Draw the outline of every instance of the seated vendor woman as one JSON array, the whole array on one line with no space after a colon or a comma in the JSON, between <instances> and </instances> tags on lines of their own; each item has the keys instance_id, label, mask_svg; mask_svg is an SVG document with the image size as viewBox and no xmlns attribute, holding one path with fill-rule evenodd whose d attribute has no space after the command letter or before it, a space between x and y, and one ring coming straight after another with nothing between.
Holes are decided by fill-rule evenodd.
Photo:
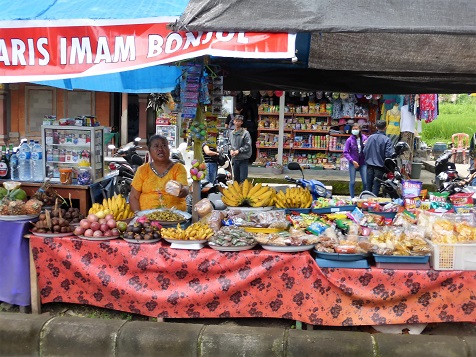
<instances>
[{"instance_id":1,"label":"seated vendor woman","mask_svg":"<svg viewBox=\"0 0 476 357\"><path fill-rule=\"evenodd\" d=\"M160 135L152 135L147 144L151 160L138 168L131 185L130 200L130 204L131 208L134 212L162 207L166 208L170 208L174 207L179 210L186 211L186 197L189 193L187 181L187 173L185 167L180 163L170 159L170 152L167 139ZM181 186L177 196L167 193L165 189L166 185L169 180L177 181Z\"/></svg>"}]
</instances>

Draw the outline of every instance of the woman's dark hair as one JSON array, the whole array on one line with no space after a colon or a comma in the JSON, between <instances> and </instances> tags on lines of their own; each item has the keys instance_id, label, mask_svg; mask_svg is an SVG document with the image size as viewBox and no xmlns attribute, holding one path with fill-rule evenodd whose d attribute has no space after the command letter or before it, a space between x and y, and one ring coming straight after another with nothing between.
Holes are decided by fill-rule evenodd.
<instances>
[{"instance_id":1,"label":"woman's dark hair","mask_svg":"<svg viewBox=\"0 0 476 357\"><path fill-rule=\"evenodd\" d=\"M168 144L168 142L167 138L162 135L156 134L151 136L150 136L148 140L147 145L148 149L150 150L151 145L153 141L160 140L158 141L163 141Z\"/></svg>"}]
</instances>

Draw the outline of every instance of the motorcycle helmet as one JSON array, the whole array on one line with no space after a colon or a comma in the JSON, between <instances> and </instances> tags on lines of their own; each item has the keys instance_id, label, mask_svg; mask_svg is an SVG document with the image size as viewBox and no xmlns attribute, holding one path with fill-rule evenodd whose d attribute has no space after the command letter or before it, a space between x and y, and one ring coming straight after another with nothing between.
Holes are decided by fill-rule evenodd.
<instances>
[{"instance_id":1,"label":"motorcycle helmet","mask_svg":"<svg viewBox=\"0 0 476 357\"><path fill-rule=\"evenodd\" d=\"M399 156L405 152L410 150L410 146L405 142L398 142L395 146L395 153L398 157Z\"/></svg>"}]
</instances>

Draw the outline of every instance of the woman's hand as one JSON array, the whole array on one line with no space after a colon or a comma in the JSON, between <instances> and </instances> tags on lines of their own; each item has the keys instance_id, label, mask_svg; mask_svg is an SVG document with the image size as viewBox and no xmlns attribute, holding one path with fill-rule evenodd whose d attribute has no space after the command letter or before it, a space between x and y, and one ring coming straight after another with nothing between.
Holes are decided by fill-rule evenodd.
<instances>
[{"instance_id":1,"label":"woman's hand","mask_svg":"<svg viewBox=\"0 0 476 357\"><path fill-rule=\"evenodd\" d=\"M181 198L186 198L189 193L189 187L185 185L182 184L180 189L178 197Z\"/></svg>"},{"instance_id":2,"label":"woman's hand","mask_svg":"<svg viewBox=\"0 0 476 357\"><path fill-rule=\"evenodd\" d=\"M353 161L353 164L356 169L360 168L359 167L359 163L357 161Z\"/></svg>"}]
</instances>

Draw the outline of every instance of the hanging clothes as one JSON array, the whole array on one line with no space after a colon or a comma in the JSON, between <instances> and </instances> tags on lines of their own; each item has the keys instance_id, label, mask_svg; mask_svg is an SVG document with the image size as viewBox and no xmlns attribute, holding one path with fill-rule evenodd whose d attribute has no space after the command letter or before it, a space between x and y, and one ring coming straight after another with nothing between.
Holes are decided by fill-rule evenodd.
<instances>
[{"instance_id":1,"label":"hanging clothes","mask_svg":"<svg viewBox=\"0 0 476 357\"><path fill-rule=\"evenodd\" d=\"M437 118L438 112L438 94L421 94L419 97L420 119L425 121L427 124L433 121Z\"/></svg>"}]
</instances>

